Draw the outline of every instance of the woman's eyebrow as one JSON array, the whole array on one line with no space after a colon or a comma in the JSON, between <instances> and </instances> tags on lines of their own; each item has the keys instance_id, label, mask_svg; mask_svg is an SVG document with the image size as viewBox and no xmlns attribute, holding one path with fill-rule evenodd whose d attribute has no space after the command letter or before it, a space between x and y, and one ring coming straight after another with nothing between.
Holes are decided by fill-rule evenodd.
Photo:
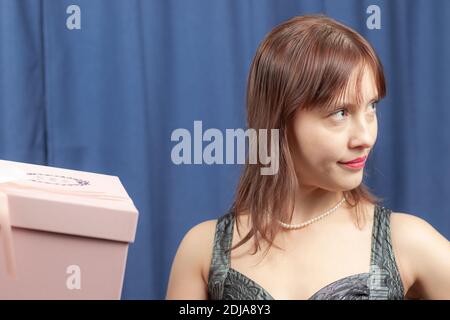
<instances>
[{"instance_id":1,"label":"woman's eyebrow","mask_svg":"<svg viewBox=\"0 0 450 320\"><path fill-rule=\"evenodd\" d=\"M354 108L359 106L355 103L351 102L345 102L338 104L339 107ZM375 97L369 100L366 104L367 105L371 103L375 102L379 100L379 98L380 97L376 96Z\"/></svg>"}]
</instances>

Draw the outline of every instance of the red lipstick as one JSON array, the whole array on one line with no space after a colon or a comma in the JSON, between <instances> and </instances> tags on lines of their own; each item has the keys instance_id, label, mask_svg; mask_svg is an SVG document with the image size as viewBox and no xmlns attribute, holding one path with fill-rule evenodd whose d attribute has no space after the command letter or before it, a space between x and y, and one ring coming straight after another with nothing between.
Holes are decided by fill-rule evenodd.
<instances>
[{"instance_id":1,"label":"red lipstick","mask_svg":"<svg viewBox=\"0 0 450 320\"><path fill-rule=\"evenodd\" d=\"M346 162L337 162L349 168L354 169L360 169L364 167L366 162L367 156L363 156Z\"/></svg>"}]
</instances>

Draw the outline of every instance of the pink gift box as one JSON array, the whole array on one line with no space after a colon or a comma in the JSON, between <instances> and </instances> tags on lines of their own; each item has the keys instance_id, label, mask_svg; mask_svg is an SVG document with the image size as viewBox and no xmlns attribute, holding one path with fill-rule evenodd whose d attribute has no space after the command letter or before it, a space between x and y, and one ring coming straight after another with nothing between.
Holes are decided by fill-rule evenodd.
<instances>
[{"instance_id":1,"label":"pink gift box","mask_svg":"<svg viewBox=\"0 0 450 320\"><path fill-rule=\"evenodd\" d=\"M129 244L134 241L138 217L138 212L121 183L118 177L114 176L0 160L0 299L120 299Z\"/></svg>"}]
</instances>

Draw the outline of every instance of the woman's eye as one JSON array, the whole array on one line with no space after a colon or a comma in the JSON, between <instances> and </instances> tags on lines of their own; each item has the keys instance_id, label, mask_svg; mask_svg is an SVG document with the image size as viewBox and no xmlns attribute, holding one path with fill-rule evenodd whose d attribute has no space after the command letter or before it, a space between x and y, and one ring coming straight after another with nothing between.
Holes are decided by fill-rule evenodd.
<instances>
[{"instance_id":1,"label":"woman's eye","mask_svg":"<svg viewBox=\"0 0 450 320\"><path fill-rule=\"evenodd\" d=\"M344 119L347 114L348 114L348 110L344 108L345 109L341 109L331 114L330 116L334 117L336 120L340 120ZM372 108L373 108L373 112L376 113L377 109L377 105L378 101L377 101L370 103L368 106Z\"/></svg>"},{"instance_id":2,"label":"woman's eye","mask_svg":"<svg viewBox=\"0 0 450 320\"><path fill-rule=\"evenodd\" d=\"M333 113L332 115L336 120L340 120L344 118L347 113L347 110L345 109L340 109L342 110L338 110L338 111Z\"/></svg>"}]
</instances>

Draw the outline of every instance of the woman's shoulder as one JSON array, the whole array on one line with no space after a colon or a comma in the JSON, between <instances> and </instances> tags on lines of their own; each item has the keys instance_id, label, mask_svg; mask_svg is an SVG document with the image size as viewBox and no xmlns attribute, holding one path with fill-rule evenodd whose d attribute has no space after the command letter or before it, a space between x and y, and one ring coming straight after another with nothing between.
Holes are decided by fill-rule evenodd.
<instances>
[{"instance_id":1,"label":"woman's shoulder","mask_svg":"<svg viewBox=\"0 0 450 320\"><path fill-rule=\"evenodd\" d=\"M416 215L403 212L392 212L390 221L391 229L391 240L399 266L403 271L404 279L408 286L411 287L422 279L432 273L433 269L439 274L450 265L450 253L448 240L442 235L426 220Z\"/></svg>"},{"instance_id":2,"label":"woman's shoulder","mask_svg":"<svg viewBox=\"0 0 450 320\"><path fill-rule=\"evenodd\" d=\"M231 221L235 217L230 210L217 218L203 221L195 225L189 229L185 236L183 240L186 240L186 242L199 243L197 242L208 243L211 247L219 224L223 224L226 221Z\"/></svg>"},{"instance_id":3,"label":"woman's shoulder","mask_svg":"<svg viewBox=\"0 0 450 320\"><path fill-rule=\"evenodd\" d=\"M185 251L185 254L194 258L197 262L201 270L202 277L206 285L207 284L212 257L213 253L216 234L225 221L232 221L233 216L231 212L228 212L215 219L206 220L196 224L187 231L180 245L180 249Z\"/></svg>"},{"instance_id":4,"label":"woman's shoulder","mask_svg":"<svg viewBox=\"0 0 450 320\"><path fill-rule=\"evenodd\" d=\"M235 216L231 210L214 219L206 220L195 225L187 232L182 242L185 243L186 250L191 251L193 255L197 256L201 266L202 277L206 284L207 283L214 249L215 239L218 232L232 232L233 227L226 230L228 224L234 224ZM248 215L240 215L238 218L240 224L248 225Z\"/></svg>"},{"instance_id":5,"label":"woman's shoulder","mask_svg":"<svg viewBox=\"0 0 450 320\"><path fill-rule=\"evenodd\" d=\"M416 215L402 212L392 212L391 217L391 237L393 242L398 244L402 251L407 252L412 257L416 256L420 257L420 253L427 252L433 252L441 249L443 245L448 247L449 241L441 234L426 220Z\"/></svg>"},{"instance_id":6,"label":"woman's shoulder","mask_svg":"<svg viewBox=\"0 0 450 320\"><path fill-rule=\"evenodd\" d=\"M214 240L218 225L222 223L226 220L231 221L232 214L228 212L217 218L203 221L191 227L185 235L183 241L185 241L194 244L205 244L201 247L209 246L211 248L203 248L206 249L212 249L213 242Z\"/></svg>"},{"instance_id":7,"label":"woman's shoulder","mask_svg":"<svg viewBox=\"0 0 450 320\"><path fill-rule=\"evenodd\" d=\"M411 274L410 278L413 278L413 267L414 263L412 259L416 253L418 240L424 245L427 241L421 241L420 238L425 238L427 237L426 233L430 233L431 225L423 219L415 215L409 213L392 211L390 217L390 232L393 249L401 262L403 262L403 269L408 269L408 274Z\"/></svg>"},{"instance_id":8,"label":"woman's shoulder","mask_svg":"<svg viewBox=\"0 0 450 320\"><path fill-rule=\"evenodd\" d=\"M391 232L391 237L395 237L408 245L412 239L412 238L417 239L418 236L422 236L426 237L430 235L430 233L437 232L430 223L429 223L424 219L414 214L403 212L397 212L392 210L388 207L386 207L381 204L373 205L377 206L383 213L388 214L389 223Z\"/></svg>"},{"instance_id":9,"label":"woman's shoulder","mask_svg":"<svg viewBox=\"0 0 450 320\"><path fill-rule=\"evenodd\" d=\"M403 212L392 212L391 215L390 221L392 237L396 239L399 243L404 245L407 248L413 248L419 244L424 245L433 245L433 239L437 236L441 236L435 228L426 220L416 215Z\"/></svg>"},{"instance_id":10,"label":"woman's shoulder","mask_svg":"<svg viewBox=\"0 0 450 320\"><path fill-rule=\"evenodd\" d=\"M175 299L187 297L194 297L203 299L207 299L208 269L208 261L212 256L212 250L217 219L213 219L204 221L193 226L185 233L179 245L173 261L169 279L167 295L167 299Z\"/></svg>"}]
</instances>

